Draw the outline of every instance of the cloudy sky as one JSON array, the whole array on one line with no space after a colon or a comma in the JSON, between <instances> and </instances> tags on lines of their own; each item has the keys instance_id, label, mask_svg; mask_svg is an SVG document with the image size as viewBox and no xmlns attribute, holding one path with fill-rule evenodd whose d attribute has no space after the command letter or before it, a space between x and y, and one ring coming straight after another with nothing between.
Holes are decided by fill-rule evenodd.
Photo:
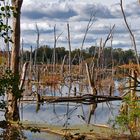
<instances>
[{"instance_id":1,"label":"cloudy sky","mask_svg":"<svg viewBox=\"0 0 140 140\"><path fill-rule=\"evenodd\" d=\"M80 48L89 19L92 12L95 13L95 18L93 24L88 33L87 37L85 41L84 48L89 47L92 45L99 45L101 37L104 41L109 31L111 26L115 24L115 28L113 34L113 47L115 48L119 47L125 49L132 48L130 36L127 30L123 20L122 15L119 4L121 0L24 0L22 8L21 23L22 37L24 41L25 48L30 48L31 44L35 49L36 45L36 41L37 37L36 30L36 23L40 31L40 45L48 45L52 48L54 43L54 38L53 34L54 26L56 26L56 33L58 37L62 33L58 40L57 45L59 47L64 47L68 50L67 31L67 23L69 23L70 27L71 39L71 43L72 49ZM124 5L124 9L127 17L128 22L135 36L138 50L140 50L140 9L140 5L137 0L123 0ZM108 42L107 46L110 46L110 42Z\"/></svg>"}]
</instances>

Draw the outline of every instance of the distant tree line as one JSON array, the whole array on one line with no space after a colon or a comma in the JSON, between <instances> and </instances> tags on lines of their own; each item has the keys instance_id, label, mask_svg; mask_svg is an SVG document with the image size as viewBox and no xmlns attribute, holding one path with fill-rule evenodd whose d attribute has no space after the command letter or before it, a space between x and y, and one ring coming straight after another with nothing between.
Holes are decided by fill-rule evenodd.
<instances>
[{"instance_id":1,"label":"distant tree line","mask_svg":"<svg viewBox=\"0 0 140 140\"><path fill-rule=\"evenodd\" d=\"M86 62L90 62L94 59L95 62L102 63L104 66L111 67L113 63L114 67L116 65L128 64L131 61L135 63L135 54L133 50L132 49L124 50L120 48L115 48L107 47L102 50L102 48L96 46L92 46L83 50L82 51L82 59L88 61ZM35 52L36 50L37 52L37 59L36 57L37 63L45 63L52 64L53 62L54 53L53 52L54 49L46 45L45 45L43 46L42 46L32 52L32 59L34 62ZM65 55L67 56L66 58L68 58L68 56L69 51L64 48L66 47L57 47L55 51L56 53L55 52L56 63L61 64ZM79 64L80 53L80 49L74 49L71 53L72 59L72 61L71 59L73 65ZM29 61L30 59L30 53L29 51L25 51L23 54L23 60L25 61ZM67 64L68 63L67 59L66 59L65 63Z\"/></svg>"}]
</instances>

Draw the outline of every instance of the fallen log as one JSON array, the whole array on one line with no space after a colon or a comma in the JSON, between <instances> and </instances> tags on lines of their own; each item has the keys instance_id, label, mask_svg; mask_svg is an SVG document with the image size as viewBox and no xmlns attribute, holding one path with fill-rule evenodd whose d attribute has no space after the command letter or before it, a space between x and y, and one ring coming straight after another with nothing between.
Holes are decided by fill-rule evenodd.
<instances>
[{"instance_id":1,"label":"fallen log","mask_svg":"<svg viewBox=\"0 0 140 140\"><path fill-rule=\"evenodd\" d=\"M122 97L115 96L101 95L96 95L86 94L82 96L73 96L67 97L66 95L66 97L46 96L41 96L40 98L40 102L44 102L44 101L52 103L53 102L82 102L91 103L89 102L95 103L99 103L109 101L122 100Z\"/></svg>"}]
</instances>

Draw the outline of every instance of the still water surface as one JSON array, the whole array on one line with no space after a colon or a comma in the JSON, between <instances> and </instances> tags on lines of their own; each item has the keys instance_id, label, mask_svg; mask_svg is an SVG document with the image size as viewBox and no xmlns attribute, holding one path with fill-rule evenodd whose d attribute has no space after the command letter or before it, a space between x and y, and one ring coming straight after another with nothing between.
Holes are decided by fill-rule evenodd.
<instances>
[{"instance_id":1,"label":"still water surface","mask_svg":"<svg viewBox=\"0 0 140 140\"><path fill-rule=\"evenodd\" d=\"M45 124L57 125L65 127L66 125L87 124L87 123L94 124L107 124L109 120L114 118L118 113L119 108L121 103L121 101L113 101L111 102L107 102L90 105L87 105L79 103L46 103L40 104L40 106L38 109L36 102L26 103L21 103L20 106L20 119L23 121L27 121L37 123ZM42 132L40 133L33 133L29 131L23 131L25 137L30 140L58 140L63 139L59 136L58 136L51 134ZM4 120L4 112L0 112L0 120ZM44 91L45 94L49 95L48 92L51 95L58 94L52 92ZM63 92L64 90L66 95L68 92L68 88L64 87ZM116 91L114 95L118 96L118 92L117 93ZM1 133L2 133L3 129L0 129ZM94 105L95 109L92 109Z\"/></svg>"}]
</instances>

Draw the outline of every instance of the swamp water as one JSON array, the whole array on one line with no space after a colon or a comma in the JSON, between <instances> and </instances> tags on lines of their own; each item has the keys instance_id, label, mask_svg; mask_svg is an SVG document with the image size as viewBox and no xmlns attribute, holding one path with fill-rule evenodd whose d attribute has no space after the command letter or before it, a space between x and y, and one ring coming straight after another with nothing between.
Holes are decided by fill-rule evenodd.
<instances>
[{"instance_id":1,"label":"swamp water","mask_svg":"<svg viewBox=\"0 0 140 140\"><path fill-rule=\"evenodd\" d=\"M113 119L118 113L119 108L121 103L121 101L114 101L87 105L89 104L75 103L70 102L52 103L46 103L46 102L39 104L39 108L37 105L35 100L30 102L26 103L20 103L20 120L27 123L33 122L31 123L35 124L39 124L43 125L47 124L49 125L60 126L64 129L70 127L68 126L78 125L97 124L103 124L107 125L109 120ZM27 140L61 140L62 138L61 136L53 134L46 132L37 132L35 133L28 130L22 130L22 132L24 136ZM4 120L4 112L0 112L0 120ZM58 93L56 93L48 92L50 93L46 95L53 95ZM2 134L4 130L0 128L0 134ZM69 90L65 87L66 88L62 90L68 91ZM115 94L118 95L117 91Z\"/></svg>"},{"instance_id":2,"label":"swamp water","mask_svg":"<svg viewBox=\"0 0 140 140\"><path fill-rule=\"evenodd\" d=\"M96 108L94 113L90 109L92 105L86 105L77 103L45 103L40 105L40 109L36 112L36 103L29 104L25 103L21 104L20 109L20 115L21 121L26 122L27 124L31 122L38 125L39 124L43 125L48 124L54 126L59 126L65 129L67 127L75 125L81 125L81 126L89 124L87 123L94 124L108 124L109 120L114 118L118 113L119 105L120 107L120 102L118 101L111 101L113 102L103 103L99 103ZM32 132L29 130L22 130L23 136L28 140L62 140L62 138L60 135L56 135L52 133L46 132ZM2 112L1 114L1 119L4 118ZM0 133L3 133L3 131L1 128Z\"/></svg>"},{"instance_id":3,"label":"swamp water","mask_svg":"<svg viewBox=\"0 0 140 140\"><path fill-rule=\"evenodd\" d=\"M97 107L94 112L91 113L92 110L91 109L92 105L87 105L76 103L45 103L40 105L40 108L37 112L36 109L36 104L29 104L23 103L20 110L21 110L20 114L22 122L23 121L32 121L38 123L45 123L53 125L60 125L65 126L66 123L70 124L68 125L83 124L87 124L88 122L89 117L91 117L90 123L93 124L107 124L109 120L109 119L113 119L118 113L119 105L120 107L120 102L118 101L112 101L114 102L103 103L99 103L97 106Z\"/></svg>"}]
</instances>

